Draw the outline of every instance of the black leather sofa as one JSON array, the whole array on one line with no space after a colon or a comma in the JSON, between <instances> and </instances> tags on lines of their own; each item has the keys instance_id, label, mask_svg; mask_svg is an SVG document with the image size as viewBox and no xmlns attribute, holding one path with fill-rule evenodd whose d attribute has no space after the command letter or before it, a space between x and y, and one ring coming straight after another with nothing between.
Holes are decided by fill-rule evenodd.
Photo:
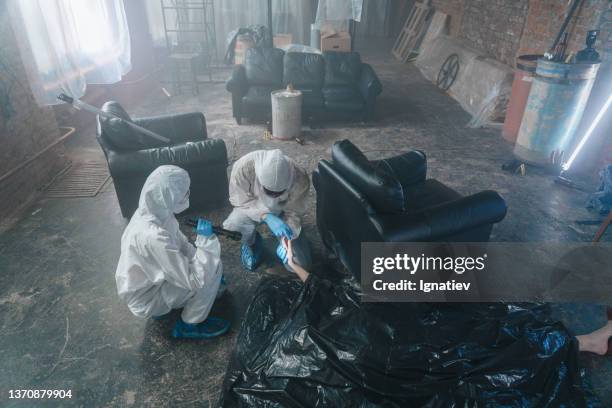
<instances>
[{"instance_id":1,"label":"black leather sofa","mask_svg":"<svg viewBox=\"0 0 612 408\"><path fill-rule=\"evenodd\" d=\"M265 120L271 118L271 92L285 87L289 84L302 91L303 95L302 105L304 118L314 117L327 118L341 116L347 118L352 117L367 121L374 117L376 97L382 92L382 85L371 66L361 62L359 53L326 52L322 55L307 53L288 52L275 48L252 48L247 50L244 65L237 65L225 87L232 95L233 116L240 125L242 118Z\"/></svg>"},{"instance_id":2,"label":"black leather sofa","mask_svg":"<svg viewBox=\"0 0 612 408\"><path fill-rule=\"evenodd\" d=\"M420 151L413 151L380 161L369 161L361 151L347 139L335 144L332 149L332 161L321 160L313 175L313 182L316 192L316 218L319 232L326 247L335 253L347 269L359 280L360 273L361 242L487 242L493 225L504 218L507 210L504 200L495 191L485 191L465 197L436 180L426 178L427 167L425 154Z\"/></svg>"},{"instance_id":3,"label":"black leather sofa","mask_svg":"<svg viewBox=\"0 0 612 408\"><path fill-rule=\"evenodd\" d=\"M105 154L123 216L129 219L137 208L141 190L148 175L160 165L176 165L186 170L191 177L190 208L203 209L224 205L228 200L227 155L225 143L219 139L208 139L204 115L200 112L188 113L137 119L132 119L136 124L171 139L171 145L167 146L157 140L136 131L117 119L98 118L98 126L97 139ZM110 101L103 105L102 110L126 119L131 119L126 111L116 102Z\"/></svg>"}]
</instances>

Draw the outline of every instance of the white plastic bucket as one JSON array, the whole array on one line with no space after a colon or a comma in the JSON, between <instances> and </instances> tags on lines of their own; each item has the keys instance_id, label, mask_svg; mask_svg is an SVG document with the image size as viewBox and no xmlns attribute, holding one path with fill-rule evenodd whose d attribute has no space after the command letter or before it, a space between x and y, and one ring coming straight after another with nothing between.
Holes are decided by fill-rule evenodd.
<instances>
[{"instance_id":1,"label":"white plastic bucket","mask_svg":"<svg viewBox=\"0 0 612 408\"><path fill-rule=\"evenodd\" d=\"M271 92L273 138L283 140L290 140L300 136L301 130L301 119L302 93L298 90L283 90Z\"/></svg>"}]
</instances>

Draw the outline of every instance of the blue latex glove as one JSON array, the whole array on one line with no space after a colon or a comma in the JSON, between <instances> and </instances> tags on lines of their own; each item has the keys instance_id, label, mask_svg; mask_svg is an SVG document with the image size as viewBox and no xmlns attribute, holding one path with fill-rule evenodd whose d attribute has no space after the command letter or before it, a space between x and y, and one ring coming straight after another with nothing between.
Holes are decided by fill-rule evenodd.
<instances>
[{"instance_id":1,"label":"blue latex glove","mask_svg":"<svg viewBox=\"0 0 612 408\"><path fill-rule=\"evenodd\" d=\"M279 217L273 214L267 214L263 220L268 226L273 234L278 238L286 237L288 239L293 239L293 233L290 227Z\"/></svg>"},{"instance_id":2,"label":"blue latex glove","mask_svg":"<svg viewBox=\"0 0 612 408\"><path fill-rule=\"evenodd\" d=\"M276 250L276 254L282 263L285 265L288 263L288 255L286 250L283 244L281 243L280 242Z\"/></svg>"},{"instance_id":3,"label":"blue latex glove","mask_svg":"<svg viewBox=\"0 0 612 408\"><path fill-rule=\"evenodd\" d=\"M200 218L199 217L196 229L196 233L205 237L210 237L213 233L212 224L210 221Z\"/></svg>"}]
</instances>

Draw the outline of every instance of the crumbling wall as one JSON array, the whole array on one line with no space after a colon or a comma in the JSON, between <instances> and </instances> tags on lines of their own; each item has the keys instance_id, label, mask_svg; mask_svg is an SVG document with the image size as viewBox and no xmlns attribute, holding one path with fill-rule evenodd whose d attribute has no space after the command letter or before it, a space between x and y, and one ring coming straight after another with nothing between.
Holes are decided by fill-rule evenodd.
<instances>
[{"instance_id":1,"label":"crumbling wall","mask_svg":"<svg viewBox=\"0 0 612 408\"><path fill-rule=\"evenodd\" d=\"M449 32L450 36L455 37L460 37L461 23L462 19L465 0L432 0L432 4L435 9L444 13L450 16L449 28Z\"/></svg>"},{"instance_id":2,"label":"crumbling wall","mask_svg":"<svg viewBox=\"0 0 612 408\"><path fill-rule=\"evenodd\" d=\"M567 0L529 0L529 11L517 55L530 54L542 54L550 48L560 28L571 5ZM607 10L610 3L609 0L584 0L581 6L576 12L569 26L570 30L568 52L575 52L585 47L586 31L598 28L602 13Z\"/></svg>"},{"instance_id":3,"label":"crumbling wall","mask_svg":"<svg viewBox=\"0 0 612 408\"><path fill-rule=\"evenodd\" d=\"M36 106L11 26L5 2L0 2L0 139L2 143L0 150L0 179L13 169L50 145L61 136L52 108ZM26 203L67 164L63 146L60 145L49 150L11 176L0 180L0 225L7 221L15 211Z\"/></svg>"},{"instance_id":4,"label":"crumbling wall","mask_svg":"<svg viewBox=\"0 0 612 408\"><path fill-rule=\"evenodd\" d=\"M549 49L572 3L566 0L432 0L431 3L435 9L450 15L450 36L466 40L473 46L504 63L513 66L516 56L524 54L541 54ZM607 0L584 0L571 25L569 51L574 52L583 48L586 31L597 28L601 14L610 7L611 2Z\"/></svg>"},{"instance_id":5,"label":"crumbling wall","mask_svg":"<svg viewBox=\"0 0 612 408\"><path fill-rule=\"evenodd\" d=\"M461 36L478 48L502 62L512 66L520 44L521 36L527 15L529 4L528 0L509 1L505 0L465 0L464 13L461 23Z\"/></svg>"}]
</instances>

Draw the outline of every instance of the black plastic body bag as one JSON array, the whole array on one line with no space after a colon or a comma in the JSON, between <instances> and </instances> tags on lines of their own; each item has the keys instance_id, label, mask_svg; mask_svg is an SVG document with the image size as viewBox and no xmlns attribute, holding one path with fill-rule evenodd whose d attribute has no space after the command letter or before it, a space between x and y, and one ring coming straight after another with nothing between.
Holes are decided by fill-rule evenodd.
<instances>
[{"instance_id":1,"label":"black plastic body bag","mask_svg":"<svg viewBox=\"0 0 612 408\"><path fill-rule=\"evenodd\" d=\"M551 320L548 307L543 305L462 303L361 303L357 284L353 279L333 282L311 275L306 283L288 279L265 279L258 289L244 319L224 382L220 404L224 406L307 407L323 406L338 407L595 407L601 406L586 383L583 370L578 367L578 344L561 323Z\"/></svg>"}]
</instances>

